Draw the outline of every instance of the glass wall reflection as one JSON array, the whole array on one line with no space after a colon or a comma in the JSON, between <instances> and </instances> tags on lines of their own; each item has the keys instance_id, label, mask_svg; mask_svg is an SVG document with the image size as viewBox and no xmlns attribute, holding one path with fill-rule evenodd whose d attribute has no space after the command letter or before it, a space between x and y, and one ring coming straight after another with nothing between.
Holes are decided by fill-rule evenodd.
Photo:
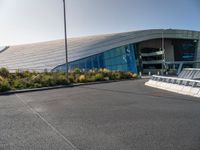
<instances>
[{"instance_id":1,"label":"glass wall reflection","mask_svg":"<svg viewBox=\"0 0 200 150\"><path fill-rule=\"evenodd\" d=\"M130 71L138 74L137 65L136 61L137 63L135 52L136 48L135 44L129 44L127 45L111 49L101 53L85 58L75 61L69 63L69 70L73 70L76 68L78 68L84 70L98 69L102 68L106 68L113 71ZM64 64L53 69L53 71L66 71L66 65Z\"/></svg>"}]
</instances>

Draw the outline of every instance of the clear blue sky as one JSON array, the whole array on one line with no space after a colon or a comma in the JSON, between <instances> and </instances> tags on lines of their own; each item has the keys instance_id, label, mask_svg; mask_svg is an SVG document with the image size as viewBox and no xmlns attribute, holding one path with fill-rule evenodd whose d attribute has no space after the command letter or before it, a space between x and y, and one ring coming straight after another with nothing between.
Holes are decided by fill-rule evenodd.
<instances>
[{"instance_id":1,"label":"clear blue sky","mask_svg":"<svg viewBox=\"0 0 200 150\"><path fill-rule=\"evenodd\" d=\"M156 28L176 28L183 29L200 30L200 0L67 0L68 33L69 37L74 37L90 35L129 31ZM9 45L45 41L63 38L63 19L62 0L0 0L0 45Z\"/></svg>"}]
</instances>

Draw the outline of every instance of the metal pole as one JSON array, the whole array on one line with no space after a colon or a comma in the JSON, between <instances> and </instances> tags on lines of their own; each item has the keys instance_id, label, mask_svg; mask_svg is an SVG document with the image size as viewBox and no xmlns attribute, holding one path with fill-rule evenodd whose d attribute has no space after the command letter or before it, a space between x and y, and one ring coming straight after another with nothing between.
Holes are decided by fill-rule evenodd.
<instances>
[{"instance_id":1,"label":"metal pole","mask_svg":"<svg viewBox=\"0 0 200 150\"><path fill-rule=\"evenodd\" d=\"M65 4L65 0L63 0L63 4L64 16L64 25L65 39L65 46L66 60L66 78L69 83L68 69L68 46L67 37L67 33L66 18L66 11Z\"/></svg>"}]
</instances>

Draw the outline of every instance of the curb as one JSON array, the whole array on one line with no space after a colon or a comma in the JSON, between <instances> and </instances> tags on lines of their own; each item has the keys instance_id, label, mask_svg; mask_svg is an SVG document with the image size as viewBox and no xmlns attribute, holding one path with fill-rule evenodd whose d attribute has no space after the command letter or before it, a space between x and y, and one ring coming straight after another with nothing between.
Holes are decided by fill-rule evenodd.
<instances>
[{"instance_id":1,"label":"curb","mask_svg":"<svg viewBox=\"0 0 200 150\"><path fill-rule=\"evenodd\" d=\"M28 89L16 90L4 92L0 92L0 95L8 95L20 93L36 92L41 91L51 90L56 89L67 88L71 88L81 86L91 85L98 84L112 83L115 82L125 81L138 80L136 79L125 79L123 80L117 80L101 81L93 82L83 83L71 84L67 85L63 85L48 87L36 88Z\"/></svg>"}]
</instances>

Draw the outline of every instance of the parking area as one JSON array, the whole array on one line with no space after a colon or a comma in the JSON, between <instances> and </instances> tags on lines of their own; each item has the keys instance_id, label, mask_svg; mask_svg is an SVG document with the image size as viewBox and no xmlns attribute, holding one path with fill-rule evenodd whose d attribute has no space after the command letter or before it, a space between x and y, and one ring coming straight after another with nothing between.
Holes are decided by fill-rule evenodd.
<instances>
[{"instance_id":1,"label":"parking area","mask_svg":"<svg viewBox=\"0 0 200 150\"><path fill-rule=\"evenodd\" d=\"M200 150L200 99L181 95L165 91L144 86L145 79L140 80L126 81L75 87L44 91L1 96L0 97L0 149L11 150L33 149L38 150L50 149L53 150L108 150L194 150Z\"/></svg>"}]
</instances>

